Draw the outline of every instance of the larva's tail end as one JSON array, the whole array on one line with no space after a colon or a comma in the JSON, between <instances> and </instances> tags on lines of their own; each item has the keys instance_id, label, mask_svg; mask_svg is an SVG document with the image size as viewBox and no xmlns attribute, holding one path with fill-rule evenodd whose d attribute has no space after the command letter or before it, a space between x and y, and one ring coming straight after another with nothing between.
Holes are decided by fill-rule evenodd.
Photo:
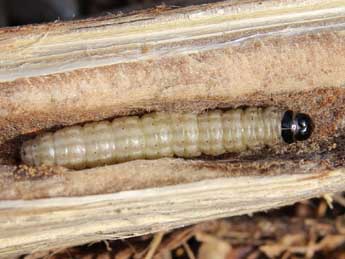
<instances>
[{"instance_id":1,"label":"larva's tail end","mask_svg":"<svg viewBox=\"0 0 345 259\"><path fill-rule=\"evenodd\" d=\"M31 141L25 141L21 147L20 153L21 161L25 164L30 165L34 165L33 156L32 145Z\"/></svg>"}]
</instances>

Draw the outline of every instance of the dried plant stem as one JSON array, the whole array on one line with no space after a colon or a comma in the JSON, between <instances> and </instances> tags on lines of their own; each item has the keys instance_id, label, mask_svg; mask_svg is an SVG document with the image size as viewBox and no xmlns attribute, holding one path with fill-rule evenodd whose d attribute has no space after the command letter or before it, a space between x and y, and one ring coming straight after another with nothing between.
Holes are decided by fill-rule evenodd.
<instances>
[{"instance_id":1,"label":"dried plant stem","mask_svg":"<svg viewBox=\"0 0 345 259\"><path fill-rule=\"evenodd\" d=\"M291 204L304 199L331 194L345 189L344 150L345 112L345 6L343 0L278 0L254 1L230 1L178 9L157 9L129 15L109 16L79 21L0 29L0 40L0 122L0 255L6 257L35 251L81 244L106 239L118 239L171 229L210 219L252 213ZM272 150L214 160L203 158L196 160L171 159L139 160L86 170L74 171L57 168L36 168L18 167L17 154L22 141L44 131L70 125L153 111L198 112L215 108L231 108L240 106L277 106L305 112L311 115L316 125L316 132L307 143L288 146L273 146Z\"/></svg>"}]
</instances>

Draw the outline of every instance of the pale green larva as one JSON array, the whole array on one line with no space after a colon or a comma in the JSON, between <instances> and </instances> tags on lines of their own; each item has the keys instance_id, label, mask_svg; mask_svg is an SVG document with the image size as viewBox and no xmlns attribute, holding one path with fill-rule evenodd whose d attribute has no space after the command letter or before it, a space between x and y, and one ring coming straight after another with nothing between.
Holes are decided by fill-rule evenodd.
<instances>
[{"instance_id":1,"label":"pale green larva","mask_svg":"<svg viewBox=\"0 0 345 259\"><path fill-rule=\"evenodd\" d=\"M21 149L21 157L23 162L29 165L59 165L69 168L80 169L128 161L138 159L155 159L165 157L197 157L203 154L215 156L230 152L239 152L259 146L272 145L281 142L291 143L297 140L303 140L308 138L312 131L312 121L308 115L289 111L282 111L273 107L263 108L232 109L227 111L215 110L199 114L189 113L180 113L158 112L147 114L141 117L135 116L129 116L107 121L88 123L83 126L66 127L53 133L48 132L24 143Z\"/></svg>"}]
</instances>

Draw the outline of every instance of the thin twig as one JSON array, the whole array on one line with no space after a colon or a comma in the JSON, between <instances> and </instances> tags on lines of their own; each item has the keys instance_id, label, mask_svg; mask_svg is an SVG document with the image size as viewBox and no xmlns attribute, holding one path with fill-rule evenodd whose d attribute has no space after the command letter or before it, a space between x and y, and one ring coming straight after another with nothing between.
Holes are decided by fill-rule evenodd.
<instances>
[{"instance_id":1,"label":"thin twig","mask_svg":"<svg viewBox=\"0 0 345 259\"><path fill-rule=\"evenodd\" d=\"M183 244L182 244L186 252L189 259L196 259L196 258L193 252L189 246L185 241Z\"/></svg>"},{"instance_id":2,"label":"thin twig","mask_svg":"<svg viewBox=\"0 0 345 259\"><path fill-rule=\"evenodd\" d=\"M145 257L145 259L152 259L157 249L161 242L165 232L158 232L158 233L154 235L153 239L150 244L149 249Z\"/></svg>"}]
</instances>

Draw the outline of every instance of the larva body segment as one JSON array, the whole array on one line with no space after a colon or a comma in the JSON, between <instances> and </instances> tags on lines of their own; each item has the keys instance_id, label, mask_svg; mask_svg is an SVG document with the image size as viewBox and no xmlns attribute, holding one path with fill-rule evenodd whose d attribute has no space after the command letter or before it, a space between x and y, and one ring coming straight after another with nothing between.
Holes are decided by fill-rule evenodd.
<instances>
[{"instance_id":1,"label":"larva body segment","mask_svg":"<svg viewBox=\"0 0 345 259\"><path fill-rule=\"evenodd\" d=\"M200 114L188 113L170 113L158 112L147 114L141 117L135 116L124 117L115 119L111 122L105 121L90 123L80 126L67 127L52 133L48 132L24 143L21 150L22 161L27 164L36 166L44 164L49 165L58 165L78 169L122 162L138 159L152 159L175 156L182 157L196 157L202 154L215 156L229 152L239 152L259 146L275 144L291 138L290 131L298 125L293 120L293 115L287 112L283 112L273 107L263 108L232 109L227 111L215 110ZM287 129L281 127L287 125Z\"/></svg>"}]
</instances>

